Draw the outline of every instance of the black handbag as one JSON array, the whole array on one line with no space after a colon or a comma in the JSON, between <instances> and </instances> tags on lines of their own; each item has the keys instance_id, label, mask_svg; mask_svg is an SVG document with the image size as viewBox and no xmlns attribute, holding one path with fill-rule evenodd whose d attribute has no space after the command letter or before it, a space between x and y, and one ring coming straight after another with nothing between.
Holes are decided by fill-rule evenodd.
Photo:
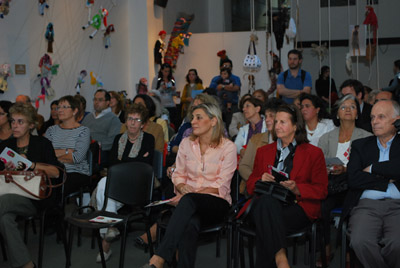
<instances>
[{"instance_id":1,"label":"black handbag","mask_svg":"<svg viewBox=\"0 0 400 268\"><path fill-rule=\"evenodd\" d=\"M295 202L296 198L295 194L292 191L278 183L274 182L270 182L258 180L255 185L255 189L254 192L259 195L263 195L266 194L270 195L276 199L286 204L292 204Z\"/></svg>"},{"instance_id":2,"label":"black handbag","mask_svg":"<svg viewBox=\"0 0 400 268\"><path fill-rule=\"evenodd\" d=\"M342 173L344 174L336 175L329 174L328 181L328 195L332 195L336 194L341 193L347 190L348 188L347 173Z\"/></svg>"}]
</instances>

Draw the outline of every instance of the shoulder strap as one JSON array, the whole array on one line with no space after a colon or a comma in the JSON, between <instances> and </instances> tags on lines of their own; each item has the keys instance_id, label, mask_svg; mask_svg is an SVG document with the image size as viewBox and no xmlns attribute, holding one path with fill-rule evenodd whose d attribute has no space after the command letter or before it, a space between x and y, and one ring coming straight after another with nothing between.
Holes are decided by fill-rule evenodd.
<instances>
[{"instance_id":1,"label":"shoulder strap","mask_svg":"<svg viewBox=\"0 0 400 268\"><path fill-rule=\"evenodd\" d=\"M285 83L288 75L288 70L286 70L283 75L284 77L283 76L284 80L284 84Z\"/></svg>"},{"instance_id":2,"label":"shoulder strap","mask_svg":"<svg viewBox=\"0 0 400 268\"><path fill-rule=\"evenodd\" d=\"M304 84L306 73L305 71L301 69L301 80L304 88Z\"/></svg>"}]
</instances>

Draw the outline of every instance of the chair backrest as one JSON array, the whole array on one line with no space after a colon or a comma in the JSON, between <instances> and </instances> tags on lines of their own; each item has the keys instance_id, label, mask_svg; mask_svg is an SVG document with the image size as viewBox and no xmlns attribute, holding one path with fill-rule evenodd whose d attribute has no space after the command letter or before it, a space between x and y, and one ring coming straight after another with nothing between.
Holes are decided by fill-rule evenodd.
<instances>
[{"instance_id":1,"label":"chair backrest","mask_svg":"<svg viewBox=\"0 0 400 268\"><path fill-rule=\"evenodd\" d=\"M93 174L93 154L91 150L90 149L89 147L87 154L87 159L89 167L89 176L92 176Z\"/></svg>"},{"instance_id":2,"label":"chair backrest","mask_svg":"<svg viewBox=\"0 0 400 268\"><path fill-rule=\"evenodd\" d=\"M234 174L231 181L231 190L230 194L232 199L232 206L234 206L238 203L239 197L239 192L240 178L238 170L237 169L234 173Z\"/></svg>"},{"instance_id":3,"label":"chair backrest","mask_svg":"<svg viewBox=\"0 0 400 268\"><path fill-rule=\"evenodd\" d=\"M154 175L153 168L148 164L140 162L128 162L114 165L108 169L107 179L105 193L106 199L111 198L124 204L136 206L143 206L148 204L151 202L152 198L154 182ZM107 206L107 202L105 200L103 209Z\"/></svg>"},{"instance_id":4,"label":"chair backrest","mask_svg":"<svg viewBox=\"0 0 400 268\"><path fill-rule=\"evenodd\" d=\"M154 150L153 161L153 168L156 178L161 179L163 175L163 153L156 150Z\"/></svg>"}]
</instances>

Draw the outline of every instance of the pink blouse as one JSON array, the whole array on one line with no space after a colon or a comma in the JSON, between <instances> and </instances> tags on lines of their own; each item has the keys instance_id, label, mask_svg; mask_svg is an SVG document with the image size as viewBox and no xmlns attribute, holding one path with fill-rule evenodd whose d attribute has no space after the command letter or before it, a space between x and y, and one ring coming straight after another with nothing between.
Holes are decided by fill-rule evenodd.
<instances>
[{"instance_id":1,"label":"pink blouse","mask_svg":"<svg viewBox=\"0 0 400 268\"><path fill-rule=\"evenodd\" d=\"M214 195L224 199L231 205L230 186L231 180L237 166L236 146L233 142L225 138L223 140L216 148L211 147L207 149L204 155L201 155L199 140L197 139L192 142L189 137L183 140L180 145L176 160L176 168L172 176L172 180L175 186L181 183L188 184L198 191L208 187L217 188L219 193Z\"/></svg>"}]
</instances>

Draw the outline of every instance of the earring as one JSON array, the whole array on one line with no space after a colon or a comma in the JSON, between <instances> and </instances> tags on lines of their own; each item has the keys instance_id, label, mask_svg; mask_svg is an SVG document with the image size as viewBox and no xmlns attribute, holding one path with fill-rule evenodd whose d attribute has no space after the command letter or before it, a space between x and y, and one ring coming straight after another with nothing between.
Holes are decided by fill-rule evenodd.
<instances>
[{"instance_id":1,"label":"earring","mask_svg":"<svg viewBox=\"0 0 400 268\"><path fill-rule=\"evenodd\" d=\"M339 119L339 116L337 116L337 119Z\"/></svg>"}]
</instances>

